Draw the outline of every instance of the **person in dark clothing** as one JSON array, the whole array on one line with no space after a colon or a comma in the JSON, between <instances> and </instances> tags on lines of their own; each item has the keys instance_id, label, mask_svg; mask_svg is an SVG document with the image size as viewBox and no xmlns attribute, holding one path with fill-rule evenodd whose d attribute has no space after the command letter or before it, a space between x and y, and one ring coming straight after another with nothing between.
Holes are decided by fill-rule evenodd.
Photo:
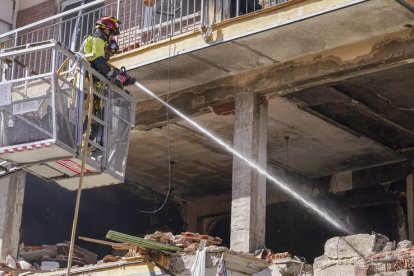
<instances>
[{"instance_id":1,"label":"person in dark clothing","mask_svg":"<svg viewBox=\"0 0 414 276\"><path fill-rule=\"evenodd\" d=\"M120 21L114 17L104 16L95 23L95 30L93 34L84 39L80 52L85 55L93 68L121 88L133 84L136 80L128 75L125 70L121 70L111 66L107 62L112 55L116 54L119 48L114 39L115 36L120 34L119 27ZM89 139L103 146L103 138L104 130L102 125L94 120L92 120L91 131L89 135ZM93 115L101 120L105 121L104 114L104 103L99 97L94 95L93 98ZM97 93L106 94L107 86L102 83L98 78L94 77L92 78L94 89ZM83 116L84 124L83 128L85 133L87 126L87 116ZM92 147L91 151L96 151L95 147Z\"/></svg>"}]
</instances>

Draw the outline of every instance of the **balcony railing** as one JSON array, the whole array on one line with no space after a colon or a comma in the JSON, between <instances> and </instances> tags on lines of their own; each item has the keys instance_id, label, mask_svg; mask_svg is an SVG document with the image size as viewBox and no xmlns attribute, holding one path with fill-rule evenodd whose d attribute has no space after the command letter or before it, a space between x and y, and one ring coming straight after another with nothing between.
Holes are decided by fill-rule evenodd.
<instances>
[{"instance_id":1,"label":"balcony railing","mask_svg":"<svg viewBox=\"0 0 414 276\"><path fill-rule=\"evenodd\" d=\"M78 50L84 38L93 32L94 22L103 15L110 15L118 17L121 21L121 34L117 37L118 43L122 52L127 51L185 33L197 30L204 26L209 25L248 13L278 5L290 0L95 0L95 1L67 11L0 35L0 48L10 48L55 39L73 51Z\"/></svg>"}]
</instances>

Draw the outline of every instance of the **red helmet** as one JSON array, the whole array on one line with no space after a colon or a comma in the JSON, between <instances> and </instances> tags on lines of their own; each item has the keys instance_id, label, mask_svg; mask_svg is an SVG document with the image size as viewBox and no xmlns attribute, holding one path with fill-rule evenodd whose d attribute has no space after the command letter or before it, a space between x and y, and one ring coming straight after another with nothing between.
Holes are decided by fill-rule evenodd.
<instances>
[{"instance_id":1,"label":"red helmet","mask_svg":"<svg viewBox=\"0 0 414 276\"><path fill-rule=\"evenodd\" d=\"M109 29L110 33L114 35L119 35L120 33L119 28L119 24L121 24L120 20L115 18L111 16L103 16L105 17L101 17L95 24L95 29Z\"/></svg>"}]
</instances>

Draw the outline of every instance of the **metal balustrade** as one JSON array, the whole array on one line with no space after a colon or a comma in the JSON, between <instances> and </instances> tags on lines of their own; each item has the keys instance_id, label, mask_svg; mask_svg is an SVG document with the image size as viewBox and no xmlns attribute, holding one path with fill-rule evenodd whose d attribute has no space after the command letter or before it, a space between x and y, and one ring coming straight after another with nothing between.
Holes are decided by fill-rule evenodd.
<instances>
[{"instance_id":1,"label":"metal balustrade","mask_svg":"<svg viewBox=\"0 0 414 276\"><path fill-rule=\"evenodd\" d=\"M59 41L73 51L78 50L82 40L93 32L94 22L103 15L110 15L118 17L122 23L120 27L121 33L117 38L122 53L152 43L164 40L184 33L196 31L203 26L209 25L235 17L288 2L290 0L96 0L92 2L81 6L0 35L0 45L4 48L10 48L50 40ZM43 68L39 67L35 69L41 72Z\"/></svg>"}]
</instances>

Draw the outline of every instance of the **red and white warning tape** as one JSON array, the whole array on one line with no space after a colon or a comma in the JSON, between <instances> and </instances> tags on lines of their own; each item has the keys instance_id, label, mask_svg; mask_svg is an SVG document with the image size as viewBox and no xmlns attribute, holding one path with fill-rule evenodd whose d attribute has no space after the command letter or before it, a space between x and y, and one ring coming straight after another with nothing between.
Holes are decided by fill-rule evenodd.
<instances>
[{"instance_id":1,"label":"red and white warning tape","mask_svg":"<svg viewBox=\"0 0 414 276\"><path fill-rule=\"evenodd\" d=\"M26 150L38 149L40 148L49 147L53 145L54 143L54 141L50 141L46 142L36 143L20 145L15 147L11 147L0 149L0 154L5 153L11 153L20 152Z\"/></svg>"}]
</instances>

